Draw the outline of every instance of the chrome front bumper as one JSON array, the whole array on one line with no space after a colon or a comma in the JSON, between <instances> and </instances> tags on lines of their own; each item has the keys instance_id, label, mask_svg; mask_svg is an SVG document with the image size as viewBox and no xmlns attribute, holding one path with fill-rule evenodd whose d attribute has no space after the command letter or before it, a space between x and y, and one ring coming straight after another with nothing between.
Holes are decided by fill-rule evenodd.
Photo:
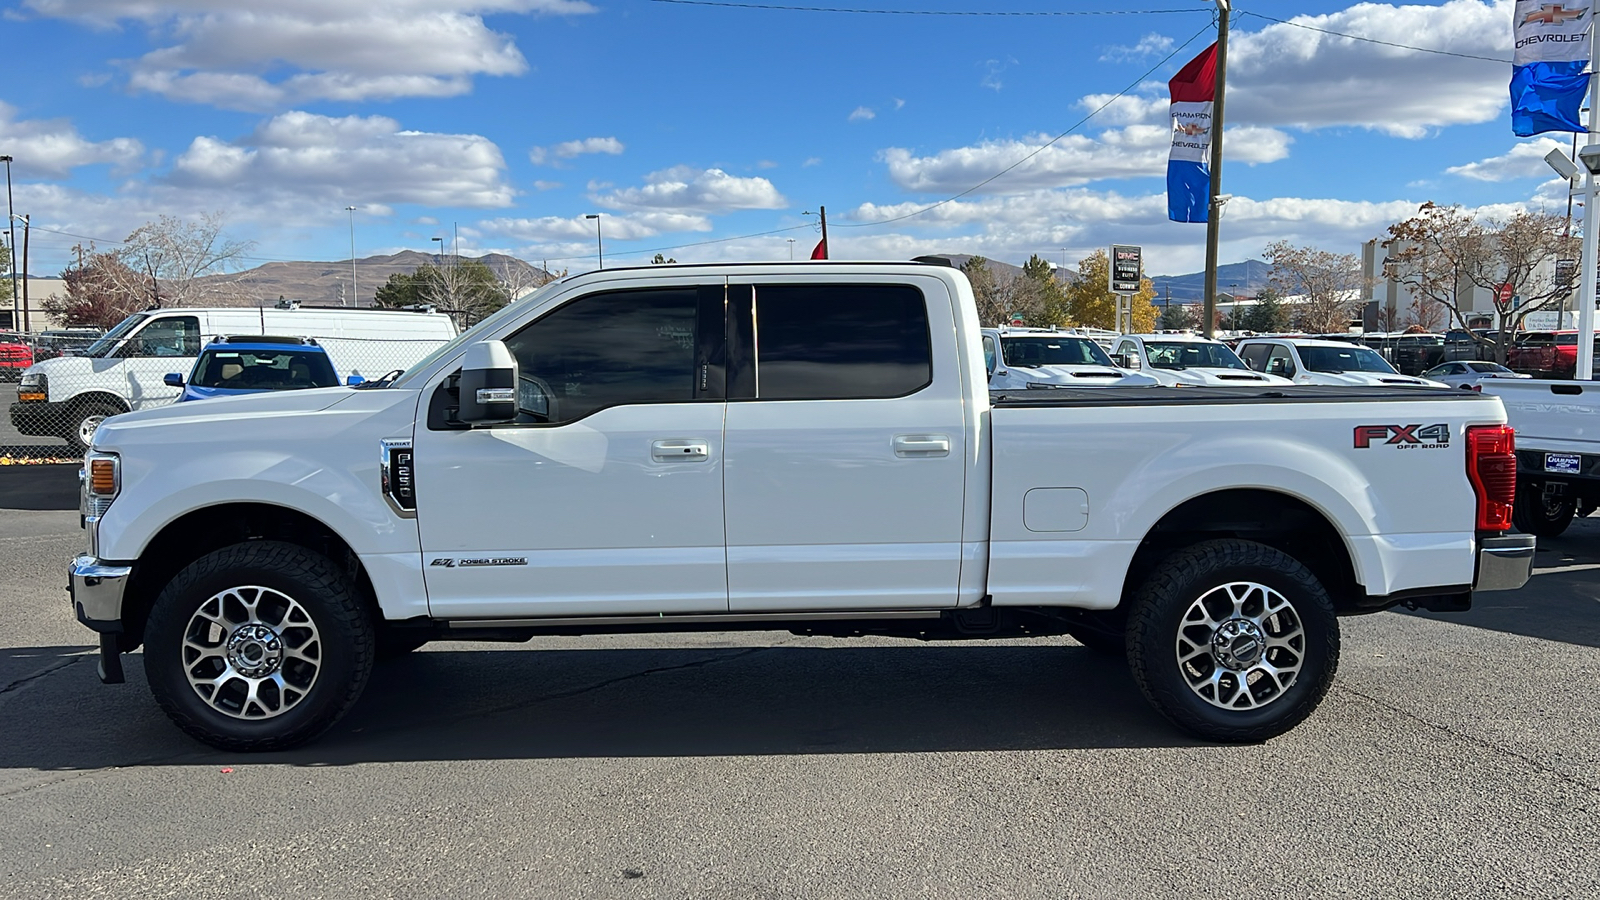
<instances>
[{"instance_id":1,"label":"chrome front bumper","mask_svg":"<svg viewBox=\"0 0 1600 900\"><path fill-rule=\"evenodd\" d=\"M121 611L124 591L132 566L106 565L92 555L83 555L74 559L69 570L69 593L77 618L87 627L102 633L121 631Z\"/></svg>"},{"instance_id":2,"label":"chrome front bumper","mask_svg":"<svg viewBox=\"0 0 1600 900\"><path fill-rule=\"evenodd\" d=\"M1525 585L1530 578L1536 543L1535 535L1507 534L1501 536L1480 538L1474 591L1497 591L1516 590Z\"/></svg>"}]
</instances>

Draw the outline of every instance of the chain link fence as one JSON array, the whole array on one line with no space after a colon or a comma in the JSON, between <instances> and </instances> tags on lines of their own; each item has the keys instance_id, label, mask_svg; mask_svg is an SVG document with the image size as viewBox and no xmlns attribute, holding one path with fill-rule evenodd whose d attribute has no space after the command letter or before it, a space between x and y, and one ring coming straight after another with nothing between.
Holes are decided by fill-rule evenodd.
<instances>
[{"instance_id":1,"label":"chain link fence","mask_svg":"<svg viewBox=\"0 0 1600 900\"><path fill-rule=\"evenodd\" d=\"M447 338L268 337L179 335L177 339L97 340L95 335L28 334L0 332L0 399L9 400L6 416L0 420L0 465L79 461L99 424L110 416L182 402L215 402L215 398L239 394L357 384L412 365L445 342Z\"/></svg>"}]
</instances>

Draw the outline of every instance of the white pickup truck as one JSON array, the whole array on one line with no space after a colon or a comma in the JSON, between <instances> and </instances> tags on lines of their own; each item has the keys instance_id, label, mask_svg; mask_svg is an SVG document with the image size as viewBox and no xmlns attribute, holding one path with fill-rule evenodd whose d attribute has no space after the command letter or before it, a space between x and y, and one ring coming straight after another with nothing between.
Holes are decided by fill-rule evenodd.
<instances>
[{"instance_id":1,"label":"white pickup truck","mask_svg":"<svg viewBox=\"0 0 1600 900\"><path fill-rule=\"evenodd\" d=\"M1600 383L1565 380L1486 379L1479 382L1482 392L1500 397L1517 432L1518 488L1514 525L1528 534L1553 537L1565 532L1575 516L1587 516L1600 506Z\"/></svg>"},{"instance_id":2,"label":"white pickup truck","mask_svg":"<svg viewBox=\"0 0 1600 900\"><path fill-rule=\"evenodd\" d=\"M86 552L70 564L71 599L80 622L101 633L101 679L121 681L121 655L143 644L145 674L160 705L185 732L220 749L286 748L324 731L358 699L376 658L438 639L520 640L539 634L778 629L813 635L989 638L1060 634L1123 653L1148 700L1181 729L1211 741L1261 741L1293 727L1315 708L1333 680L1341 645L1336 617L1406 606L1466 610L1474 590L1515 589L1528 579L1533 539L1509 534L1515 463L1501 403L1478 393L1394 388L1104 388L990 393L972 288L957 269L923 264L814 262L614 269L562 279L494 315L390 382L195 402L117 416L101 425L85 463Z\"/></svg>"}]
</instances>

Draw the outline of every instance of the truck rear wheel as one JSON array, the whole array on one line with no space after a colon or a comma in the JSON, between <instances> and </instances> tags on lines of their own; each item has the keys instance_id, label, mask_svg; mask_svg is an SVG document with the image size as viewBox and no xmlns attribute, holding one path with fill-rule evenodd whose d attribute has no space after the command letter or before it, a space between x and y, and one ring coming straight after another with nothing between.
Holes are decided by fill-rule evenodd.
<instances>
[{"instance_id":1,"label":"truck rear wheel","mask_svg":"<svg viewBox=\"0 0 1600 900\"><path fill-rule=\"evenodd\" d=\"M1576 504L1571 497L1546 494L1544 482L1526 482L1519 485L1513 506L1513 524L1521 532L1541 537L1555 537L1565 532L1575 516Z\"/></svg>"},{"instance_id":2,"label":"truck rear wheel","mask_svg":"<svg viewBox=\"0 0 1600 900\"><path fill-rule=\"evenodd\" d=\"M260 541L230 546L206 555L182 570L163 590L153 606L145 632L145 664L148 682L160 706L179 728L204 743L228 751L282 750L313 738L334 724L359 697L373 668L374 627L346 575L325 556L292 544Z\"/></svg>"},{"instance_id":3,"label":"truck rear wheel","mask_svg":"<svg viewBox=\"0 0 1600 900\"><path fill-rule=\"evenodd\" d=\"M1304 720L1320 703L1332 683L1339 657L1339 632L1333 604L1312 571L1285 553L1260 543L1230 539L1193 544L1162 561L1136 594L1130 613L1127 656L1136 681L1149 701L1178 727L1202 739L1223 742L1256 742L1280 735Z\"/></svg>"}]
</instances>

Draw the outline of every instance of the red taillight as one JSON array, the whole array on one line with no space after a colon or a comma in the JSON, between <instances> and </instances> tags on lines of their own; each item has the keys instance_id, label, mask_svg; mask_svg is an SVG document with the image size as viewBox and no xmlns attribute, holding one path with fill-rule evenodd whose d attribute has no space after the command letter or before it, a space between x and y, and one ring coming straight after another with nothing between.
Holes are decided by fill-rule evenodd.
<instances>
[{"instance_id":1,"label":"red taillight","mask_svg":"<svg viewBox=\"0 0 1600 900\"><path fill-rule=\"evenodd\" d=\"M1469 426L1467 430L1467 474L1476 494L1476 528L1480 531L1504 531L1511 527L1512 511L1516 488L1516 459L1514 451L1514 429L1504 425Z\"/></svg>"}]
</instances>

